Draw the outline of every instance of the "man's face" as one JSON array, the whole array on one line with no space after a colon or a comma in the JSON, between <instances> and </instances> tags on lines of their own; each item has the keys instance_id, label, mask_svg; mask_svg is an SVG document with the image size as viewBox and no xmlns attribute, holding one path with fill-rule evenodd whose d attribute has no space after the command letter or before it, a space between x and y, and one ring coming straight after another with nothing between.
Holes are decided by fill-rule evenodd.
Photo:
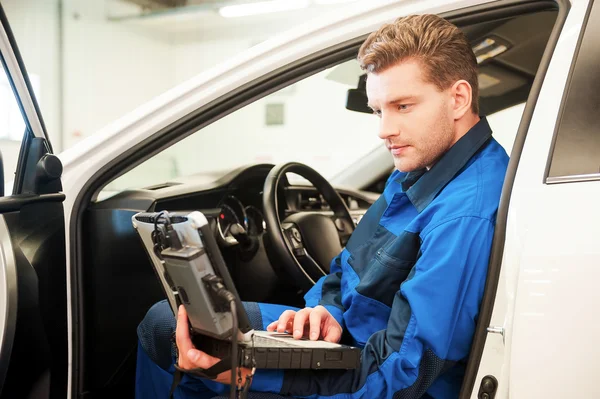
<instances>
[{"instance_id":1,"label":"man's face","mask_svg":"<svg viewBox=\"0 0 600 399\"><path fill-rule=\"evenodd\" d=\"M369 105L380 119L379 136L384 140L394 159L395 167L404 173L432 166L455 142L455 129L452 109L453 103L449 90L441 91L432 83L427 82L421 64L415 60L407 60L377 73L369 73L367 80L367 91Z\"/></svg>"}]
</instances>

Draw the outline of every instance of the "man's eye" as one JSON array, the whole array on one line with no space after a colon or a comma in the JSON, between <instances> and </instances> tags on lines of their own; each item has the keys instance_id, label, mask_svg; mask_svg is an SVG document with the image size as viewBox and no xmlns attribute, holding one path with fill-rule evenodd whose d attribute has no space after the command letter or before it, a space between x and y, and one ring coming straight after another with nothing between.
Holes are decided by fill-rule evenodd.
<instances>
[{"instance_id":1,"label":"man's eye","mask_svg":"<svg viewBox=\"0 0 600 399\"><path fill-rule=\"evenodd\" d=\"M381 111L379 110L373 110L373 114L379 117L381 116Z\"/></svg>"},{"instance_id":2,"label":"man's eye","mask_svg":"<svg viewBox=\"0 0 600 399\"><path fill-rule=\"evenodd\" d=\"M398 106L398 110L402 111L407 110L410 108L411 104L399 104Z\"/></svg>"}]
</instances>

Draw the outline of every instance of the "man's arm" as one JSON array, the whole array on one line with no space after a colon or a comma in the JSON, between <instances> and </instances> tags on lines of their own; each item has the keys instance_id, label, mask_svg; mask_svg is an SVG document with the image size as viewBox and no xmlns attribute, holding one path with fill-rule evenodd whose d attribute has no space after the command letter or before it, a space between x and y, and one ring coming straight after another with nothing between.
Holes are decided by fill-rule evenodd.
<instances>
[{"instance_id":1,"label":"man's arm","mask_svg":"<svg viewBox=\"0 0 600 399\"><path fill-rule=\"evenodd\" d=\"M341 262L341 253L332 260L330 267L330 274L319 279L315 285L306 293L304 297L306 307L313 308L320 305L326 308L328 312L332 315L342 328L344 328L343 319L343 314L344 310L341 299L341 282L342 274L340 262Z\"/></svg>"},{"instance_id":2,"label":"man's arm","mask_svg":"<svg viewBox=\"0 0 600 399\"><path fill-rule=\"evenodd\" d=\"M321 278L307 293L304 298L307 307L314 307L318 305L324 306L337 321L344 330L345 328L344 321L342 316L345 310L342 304L341 291L342 270L341 265L342 252L333 259L330 265L330 274ZM378 225L381 214L378 213L379 206L373 205L367 211L363 219L363 223L358 225L356 229L352 235L351 240L361 236L361 231L370 231L369 226L365 226L365 221L372 220L372 223ZM387 187L390 182L398 177L401 172L395 170L388 178L385 185ZM385 202L382 194L376 203Z\"/></svg>"},{"instance_id":3,"label":"man's arm","mask_svg":"<svg viewBox=\"0 0 600 399\"><path fill-rule=\"evenodd\" d=\"M272 381L274 387L281 387L281 394L297 396L325 397L341 393L349 394L353 398L376 398L391 397L400 390L418 397L429 389L434 380L455 363L466 358L470 348L479 306L483 293L493 232L493 224L490 220L473 217L461 217L446 221L421 234L423 241L421 248L422 253L411 273L395 296L387 328L372 335L363 350L360 369L345 371L323 370L307 370L285 371L282 385L279 377Z\"/></svg>"}]
</instances>

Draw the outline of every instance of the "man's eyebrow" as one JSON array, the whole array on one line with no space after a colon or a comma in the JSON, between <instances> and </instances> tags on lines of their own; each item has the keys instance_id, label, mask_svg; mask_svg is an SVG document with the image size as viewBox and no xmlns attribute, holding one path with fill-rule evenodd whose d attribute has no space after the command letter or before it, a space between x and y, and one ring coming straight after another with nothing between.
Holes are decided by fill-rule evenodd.
<instances>
[{"instance_id":1,"label":"man's eyebrow","mask_svg":"<svg viewBox=\"0 0 600 399\"><path fill-rule=\"evenodd\" d=\"M413 99L417 97L416 95L405 95L392 100L388 101L388 104L393 104Z\"/></svg>"},{"instance_id":2,"label":"man's eyebrow","mask_svg":"<svg viewBox=\"0 0 600 399\"><path fill-rule=\"evenodd\" d=\"M416 98L418 96L414 95L407 95L399 97L398 97L394 99L387 102L387 104L394 104L402 102L408 100L412 100ZM370 103L367 103L367 106L373 110L377 109L377 107Z\"/></svg>"}]
</instances>

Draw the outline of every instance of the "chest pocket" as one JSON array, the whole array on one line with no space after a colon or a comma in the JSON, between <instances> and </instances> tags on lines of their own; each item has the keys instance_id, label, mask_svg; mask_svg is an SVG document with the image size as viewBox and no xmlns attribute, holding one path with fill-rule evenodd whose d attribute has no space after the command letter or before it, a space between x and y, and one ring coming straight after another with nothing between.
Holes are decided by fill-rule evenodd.
<instances>
[{"instance_id":1,"label":"chest pocket","mask_svg":"<svg viewBox=\"0 0 600 399\"><path fill-rule=\"evenodd\" d=\"M362 274L359 284L355 287L357 292L366 297L371 298L391 307L396 293L400 289L400 285L405 281L417 260L420 247L420 239L419 235L415 233L404 232L384 247L379 249Z\"/></svg>"}]
</instances>

